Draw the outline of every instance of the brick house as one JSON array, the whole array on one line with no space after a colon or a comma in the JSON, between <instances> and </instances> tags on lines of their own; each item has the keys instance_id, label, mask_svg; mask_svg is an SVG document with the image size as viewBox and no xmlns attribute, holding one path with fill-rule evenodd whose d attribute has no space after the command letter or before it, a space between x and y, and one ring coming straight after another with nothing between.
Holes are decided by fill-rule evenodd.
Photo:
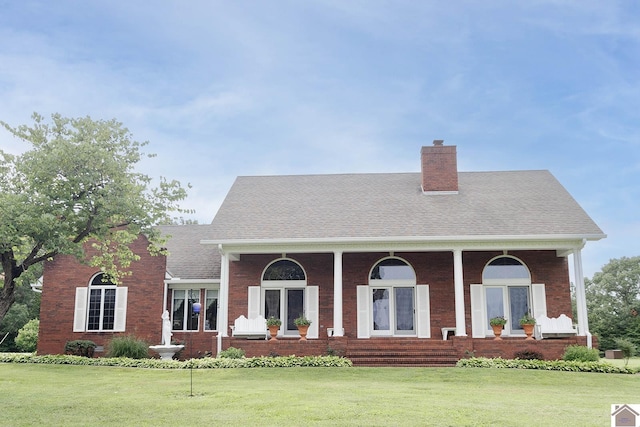
<instances>
[{"instance_id":1,"label":"brick house","mask_svg":"<svg viewBox=\"0 0 640 427\"><path fill-rule=\"evenodd\" d=\"M210 225L162 227L171 236L165 274L146 268L147 257L134 267L144 273L139 281L136 269L130 280L125 332L137 334L159 342L162 309L170 310L175 341L193 340L193 351L215 353L230 346L244 348L248 355L342 353L364 364L449 364L471 351L477 355L512 357L516 351L526 349L541 352L548 358L558 358L569 343L593 345L587 322L581 254L584 243L606 236L549 171L458 172L456 148L434 140L434 145L421 148L421 173L362 174L238 177ZM51 331L42 319L40 352L58 352L63 340L115 332L71 332L75 320L80 328L87 317L76 307L74 316L72 289L62 303L55 288L73 282L90 289L94 272L83 271L84 278L71 279L72 268L60 264L73 260L57 259L45 267L43 310L54 300L64 305L65 318L57 314L56 347L49 344ZM534 317L572 315L568 256L573 256L577 306L577 333L562 338L527 341L518 319L529 311ZM232 336L230 326L241 315L249 318L274 316L283 319L278 341L254 340ZM495 341L487 319L501 314L508 319L501 341ZM292 320L302 313L312 321L307 341L301 341ZM134 302L134 287L148 289L144 302ZM202 313L198 318L190 310L195 301L202 303Z\"/></svg>"}]
</instances>

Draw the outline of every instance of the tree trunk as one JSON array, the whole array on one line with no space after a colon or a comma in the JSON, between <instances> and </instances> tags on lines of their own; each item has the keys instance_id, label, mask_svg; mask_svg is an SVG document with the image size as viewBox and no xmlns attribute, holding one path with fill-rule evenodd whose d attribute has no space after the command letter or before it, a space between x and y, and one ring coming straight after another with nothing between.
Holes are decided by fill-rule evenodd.
<instances>
[{"instance_id":1,"label":"tree trunk","mask_svg":"<svg viewBox=\"0 0 640 427\"><path fill-rule=\"evenodd\" d=\"M4 286L0 290L0 323L4 318L4 317L15 301L15 281L21 272L19 269L15 268L15 261L12 256L12 252L0 254L0 259L2 262L2 269L4 276Z\"/></svg>"}]
</instances>

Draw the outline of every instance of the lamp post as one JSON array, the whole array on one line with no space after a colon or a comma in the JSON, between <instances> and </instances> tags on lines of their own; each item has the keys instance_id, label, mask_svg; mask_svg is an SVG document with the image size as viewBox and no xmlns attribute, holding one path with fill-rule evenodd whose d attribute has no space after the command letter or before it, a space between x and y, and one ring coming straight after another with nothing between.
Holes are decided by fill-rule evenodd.
<instances>
[{"instance_id":1,"label":"lamp post","mask_svg":"<svg viewBox=\"0 0 640 427\"><path fill-rule=\"evenodd\" d=\"M193 335L193 331L190 336L190 351L191 355L190 366L190 397L193 397ZM192 311L196 318L196 333L199 329L199 316L201 309L201 305L198 301L192 304Z\"/></svg>"}]
</instances>

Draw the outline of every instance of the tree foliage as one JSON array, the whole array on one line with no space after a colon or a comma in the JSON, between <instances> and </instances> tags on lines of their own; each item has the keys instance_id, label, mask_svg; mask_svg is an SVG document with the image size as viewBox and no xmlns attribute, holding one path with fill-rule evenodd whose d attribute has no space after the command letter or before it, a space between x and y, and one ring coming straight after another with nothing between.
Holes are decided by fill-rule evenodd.
<instances>
[{"instance_id":1,"label":"tree foliage","mask_svg":"<svg viewBox=\"0 0 640 427\"><path fill-rule=\"evenodd\" d=\"M150 177L135 170L135 166L146 155L141 150L148 142L138 143L124 126L115 120L93 120L89 117L67 119L55 113L48 123L41 115L33 114L33 125L13 127L0 120L2 126L27 146L23 154L13 155L0 151L0 262L2 270L0 286L0 322L14 302L16 286L24 286L35 278L27 273L44 261L59 254L71 254L84 261L84 246L89 241L96 251L87 262L103 270L116 282L127 273L127 268L137 257L128 247L141 233L147 235L152 243L150 249L154 254L159 252L160 236L152 227L158 223L171 221L171 213L183 212L178 203L186 197L186 191L179 182L161 178L155 186Z\"/></svg>"},{"instance_id":2,"label":"tree foliage","mask_svg":"<svg viewBox=\"0 0 640 427\"><path fill-rule=\"evenodd\" d=\"M39 327L39 319L31 319L25 326L20 329L16 338L15 337L15 342L17 346L21 351L28 352L32 352L36 350L38 337Z\"/></svg>"},{"instance_id":3,"label":"tree foliage","mask_svg":"<svg viewBox=\"0 0 640 427\"><path fill-rule=\"evenodd\" d=\"M611 349L616 347L615 341L617 337L629 340L637 346L640 345L640 256L613 259L603 267L601 272L596 273L591 280L585 279L587 301L590 329L599 336L601 349Z\"/></svg>"}]
</instances>

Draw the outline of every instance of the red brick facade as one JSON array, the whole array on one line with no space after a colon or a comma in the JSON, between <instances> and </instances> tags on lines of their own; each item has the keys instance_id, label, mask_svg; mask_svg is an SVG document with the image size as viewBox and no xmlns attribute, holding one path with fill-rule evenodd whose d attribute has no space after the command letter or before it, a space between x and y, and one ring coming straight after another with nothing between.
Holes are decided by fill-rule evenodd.
<instances>
[{"instance_id":1,"label":"red brick facade","mask_svg":"<svg viewBox=\"0 0 640 427\"><path fill-rule=\"evenodd\" d=\"M449 146L435 145L422 147L421 154L422 182L422 188L424 192L433 191L458 191L458 180L457 161L456 146Z\"/></svg>"},{"instance_id":2,"label":"red brick facade","mask_svg":"<svg viewBox=\"0 0 640 427\"><path fill-rule=\"evenodd\" d=\"M152 343L161 343L161 320L166 260L165 256L151 256L147 250L148 242L143 236L132 244L132 250L142 258L130 266L132 275L124 277L120 285L128 288L126 323L126 331L117 333L111 332L73 332L76 287L88 287L91 278L100 270L80 263L74 257L61 255L45 263L43 290L41 302L39 339L37 350L39 354L63 354L66 342L73 340L90 340L106 348L113 335L133 335Z\"/></svg>"}]
</instances>

